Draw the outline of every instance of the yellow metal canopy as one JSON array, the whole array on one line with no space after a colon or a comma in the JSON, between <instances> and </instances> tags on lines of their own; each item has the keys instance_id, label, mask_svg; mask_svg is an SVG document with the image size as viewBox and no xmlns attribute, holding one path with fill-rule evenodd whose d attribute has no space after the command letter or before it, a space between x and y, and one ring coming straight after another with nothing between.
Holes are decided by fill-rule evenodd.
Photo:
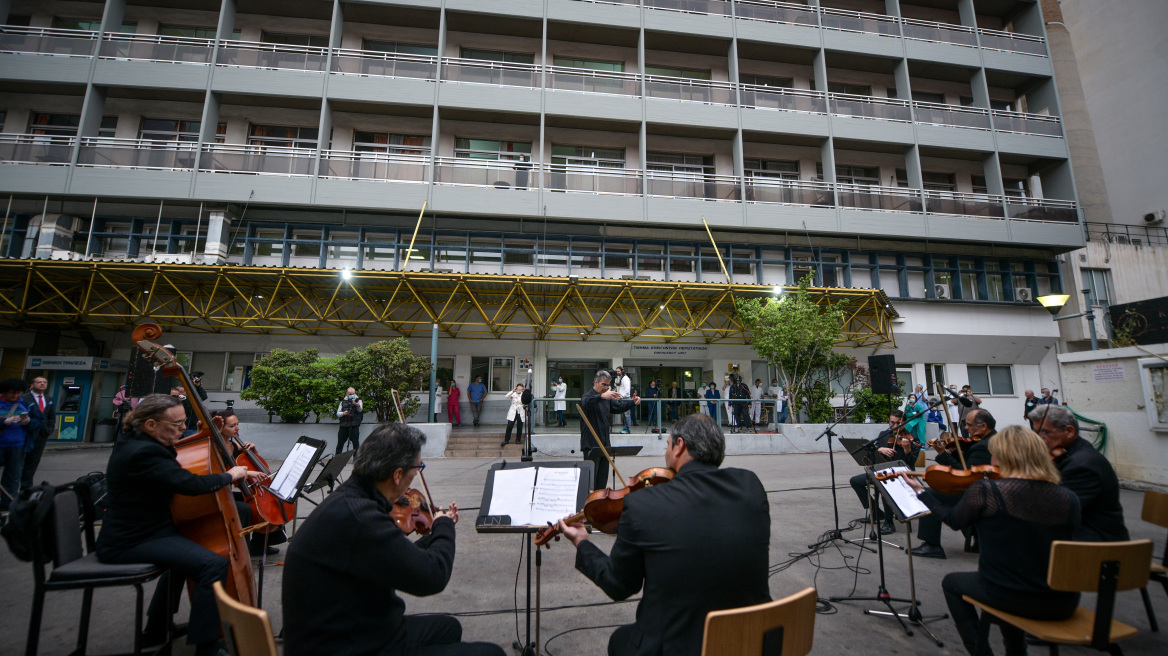
<instances>
[{"instance_id":1,"label":"yellow metal canopy","mask_svg":"<svg viewBox=\"0 0 1168 656\"><path fill-rule=\"evenodd\" d=\"M0 324L8 327L67 326L92 330L123 330L148 319L170 330L222 333L344 335L376 338L427 336L435 322L446 336L463 339L536 339L566 341L628 341L684 344L750 341L736 314L732 298L772 295L774 287L758 285L557 277L360 270L345 274L340 270L229 265L200 265L97 261L0 260ZM812 297L821 304L844 301L847 315L841 346L896 347L890 321L898 315L883 291L870 289L812 288Z\"/></svg>"}]
</instances>

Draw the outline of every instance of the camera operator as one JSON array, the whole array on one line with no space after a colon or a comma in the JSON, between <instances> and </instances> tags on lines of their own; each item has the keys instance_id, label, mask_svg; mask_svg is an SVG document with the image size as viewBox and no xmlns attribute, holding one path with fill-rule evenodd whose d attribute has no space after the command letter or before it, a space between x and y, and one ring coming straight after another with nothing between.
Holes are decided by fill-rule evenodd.
<instances>
[{"instance_id":1,"label":"camera operator","mask_svg":"<svg viewBox=\"0 0 1168 656\"><path fill-rule=\"evenodd\" d=\"M353 449L357 450L359 446L360 425L363 420L363 401L357 396L355 388L349 386L338 407L337 414L340 423L336 452L337 456L342 452L348 441L352 441Z\"/></svg>"},{"instance_id":2,"label":"camera operator","mask_svg":"<svg viewBox=\"0 0 1168 656\"><path fill-rule=\"evenodd\" d=\"M734 423L739 428L744 429L750 426L749 409L749 404L748 402L751 398L751 390L742 380L740 374L731 374L729 397L731 401L732 410L734 414Z\"/></svg>"},{"instance_id":3,"label":"camera operator","mask_svg":"<svg viewBox=\"0 0 1168 656\"><path fill-rule=\"evenodd\" d=\"M950 397L948 403L956 407L959 412L960 431L963 438L969 438L969 433L965 423L965 418L970 411L980 408L982 401L976 394L972 393L970 385L963 385L960 392L956 392L955 385L950 385L948 393Z\"/></svg>"}]
</instances>

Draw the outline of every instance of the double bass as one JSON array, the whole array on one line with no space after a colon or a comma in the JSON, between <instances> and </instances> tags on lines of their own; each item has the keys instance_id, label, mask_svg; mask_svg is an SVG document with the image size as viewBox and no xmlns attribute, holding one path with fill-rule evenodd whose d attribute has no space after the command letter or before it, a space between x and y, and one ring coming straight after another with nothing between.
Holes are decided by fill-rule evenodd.
<instances>
[{"instance_id":1,"label":"double bass","mask_svg":"<svg viewBox=\"0 0 1168 656\"><path fill-rule=\"evenodd\" d=\"M226 592L240 602L249 606L256 606L255 578L247 544L230 486L209 494L195 496L175 495L171 503L171 512L177 529L182 536L228 559L229 571L225 583ZM163 331L158 325L149 323L136 326L131 335L137 348L160 367L163 375L179 378L195 415L203 424L198 432L175 443L178 464L195 475L220 474L235 466L231 448L221 434L203 404L188 373L166 349L150 341L161 337ZM247 497L254 495L253 487L245 478L235 484Z\"/></svg>"}]
</instances>

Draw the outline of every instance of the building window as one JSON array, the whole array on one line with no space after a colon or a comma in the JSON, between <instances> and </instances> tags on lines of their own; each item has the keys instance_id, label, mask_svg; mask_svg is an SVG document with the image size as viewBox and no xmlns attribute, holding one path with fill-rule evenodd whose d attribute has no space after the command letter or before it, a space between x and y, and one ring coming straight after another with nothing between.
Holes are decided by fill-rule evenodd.
<instances>
[{"instance_id":1,"label":"building window","mask_svg":"<svg viewBox=\"0 0 1168 656\"><path fill-rule=\"evenodd\" d=\"M507 392L513 389L513 358L492 358L490 370L488 391L497 392Z\"/></svg>"},{"instance_id":2,"label":"building window","mask_svg":"<svg viewBox=\"0 0 1168 656\"><path fill-rule=\"evenodd\" d=\"M52 24L52 28L57 29L66 29L96 32L100 30L101 26L101 19L70 18L60 17L53 17ZM121 33L136 33L136 22L123 22L118 30Z\"/></svg>"},{"instance_id":3,"label":"building window","mask_svg":"<svg viewBox=\"0 0 1168 656\"><path fill-rule=\"evenodd\" d=\"M1011 366L977 365L967 365L968 378L970 387L972 392L979 395L1004 396L1010 396L1014 395Z\"/></svg>"},{"instance_id":4,"label":"building window","mask_svg":"<svg viewBox=\"0 0 1168 656\"><path fill-rule=\"evenodd\" d=\"M72 114L34 113L30 120L28 134L72 137L77 135L80 121L80 114ZM98 134L99 137L112 138L116 135L117 116L104 116L101 121Z\"/></svg>"},{"instance_id":5,"label":"building window","mask_svg":"<svg viewBox=\"0 0 1168 656\"><path fill-rule=\"evenodd\" d=\"M515 241L507 240L504 244L504 252L503 256L505 265L516 265L529 266L534 263L534 243L527 241Z\"/></svg>"},{"instance_id":6,"label":"building window","mask_svg":"<svg viewBox=\"0 0 1168 656\"><path fill-rule=\"evenodd\" d=\"M315 149L317 145L318 127L303 127L268 125L252 125L249 133L248 145L310 149Z\"/></svg>"},{"instance_id":7,"label":"building window","mask_svg":"<svg viewBox=\"0 0 1168 656\"><path fill-rule=\"evenodd\" d=\"M534 54L530 53L499 51L477 49L461 48L461 58L506 63L529 64L534 64Z\"/></svg>"},{"instance_id":8,"label":"building window","mask_svg":"<svg viewBox=\"0 0 1168 656\"><path fill-rule=\"evenodd\" d=\"M872 87L868 85L828 82L828 91L831 93L848 94L853 95L868 96L872 96Z\"/></svg>"},{"instance_id":9,"label":"building window","mask_svg":"<svg viewBox=\"0 0 1168 656\"><path fill-rule=\"evenodd\" d=\"M1109 269L1094 269L1082 268L1081 273L1083 288L1089 292L1088 297L1092 306L1113 304L1111 289L1111 273Z\"/></svg>"},{"instance_id":10,"label":"building window","mask_svg":"<svg viewBox=\"0 0 1168 656\"><path fill-rule=\"evenodd\" d=\"M925 364L926 384L926 393L932 395L937 393L936 384L940 383L943 387L946 383L945 374L945 364Z\"/></svg>"},{"instance_id":11,"label":"building window","mask_svg":"<svg viewBox=\"0 0 1168 656\"><path fill-rule=\"evenodd\" d=\"M655 245L642 245L638 247L638 262L637 267L638 271L651 271L655 272L662 271L663 267L663 259L664 247Z\"/></svg>"},{"instance_id":12,"label":"building window","mask_svg":"<svg viewBox=\"0 0 1168 656\"><path fill-rule=\"evenodd\" d=\"M648 170L674 173L677 177L696 176L699 180L702 176L715 174L713 156L676 153L647 152Z\"/></svg>"},{"instance_id":13,"label":"building window","mask_svg":"<svg viewBox=\"0 0 1168 656\"><path fill-rule=\"evenodd\" d=\"M794 88L793 78L787 77L779 77L763 75L747 74L739 74L739 82L742 84L747 84L764 87L779 88Z\"/></svg>"},{"instance_id":14,"label":"building window","mask_svg":"<svg viewBox=\"0 0 1168 656\"><path fill-rule=\"evenodd\" d=\"M365 39L363 42L363 49L367 51L424 56L438 56L438 51L437 46L430 45L412 44L383 41Z\"/></svg>"},{"instance_id":15,"label":"building window","mask_svg":"<svg viewBox=\"0 0 1168 656\"><path fill-rule=\"evenodd\" d=\"M988 194L988 188L986 178L984 175L971 175L972 189L972 193L979 194Z\"/></svg>"},{"instance_id":16,"label":"building window","mask_svg":"<svg viewBox=\"0 0 1168 656\"><path fill-rule=\"evenodd\" d=\"M922 173L923 188L926 190L948 192L956 192L957 188L955 174L938 172L930 172L926 171ZM896 169L897 185L902 188L908 188L907 171L904 169Z\"/></svg>"},{"instance_id":17,"label":"building window","mask_svg":"<svg viewBox=\"0 0 1168 656\"><path fill-rule=\"evenodd\" d=\"M1001 267L999 263L993 262L987 262L985 265L988 300L993 301L1006 301L1004 287L1004 276L1001 271Z\"/></svg>"},{"instance_id":18,"label":"building window","mask_svg":"<svg viewBox=\"0 0 1168 656\"><path fill-rule=\"evenodd\" d=\"M501 261L501 244L498 240L480 239L471 238L470 261L475 264L499 264Z\"/></svg>"},{"instance_id":19,"label":"building window","mask_svg":"<svg viewBox=\"0 0 1168 656\"><path fill-rule=\"evenodd\" d=\"M1147 407L1149 426L1152 430L1159 432L1168 432L1168 367L1161 358L1147 358L1138 360L1144 397L1149 400Z\"/></svg>"},{"instance_id":20,"label":"building window","mask_svg":"<svg viewBox=\"0 0 1168 656\"><path fill-rule=\"evenodd\" d=\"M979 296L977 292L977 276L976 267L974 261L968 260L962 260L958 263L960 268L959 277L961 286L962 300L978 300Z\"/></svg>"},{"instance_id":21,"label":"building window","mask_svg":"<svg viewBox=\"0 0 1168 656\"><path fill-rule=\"evenodd\" d=\"M744 173L747 179L757 178L779 180L799 180L799 161L756 159L748 158L744 160Z\"/></svg>"},{"instance_id":22,"label":"building window","mask_svg":"<svg viewBox=\"0 0 1168 656\"><path fill-rule=\"evenodd\" d=\"M190 26L172 25L160 24L158 34L164 36L188 38L193 38L212 39L216 38L217 31L215 27L207 26ZM231 40L239 40L241 33L239 29L235 29L231 36Z\"/></svg>"},{"instance_id":23,"label":"building window","mask_svg":"<svg viewBox=\"0 0 1168 656\"><path fill-rule=\"evenodd\" d=\"M1006 197L1023 198L1030 198L1029 183L1027 179L1016 179L1004 178L1003 183Z\"/></svg>"},{"instance_id":24,"label":"building window","mask_svg":"<svg viewBox=\"0 0 1168 656\"><path fill-rule=\"evenodd\" d=\"M625 167L625 149L600 148L585 146L552 145L552 165L589 166L620 169Z\"/></svg>"},{"instance_id":25,"label":"building window","mask_svg":"<svg viewBox=\"0 0 1168 656\"><path fill-rule=\"evenodd\" d=\"M353 141L353 151L360 152L369 152L386 153L398 155L413 155L418 156L429 155L431 140L430 136L425 136L383 133L364 131L355 131Z\"/></svg>"},{"instance_id":26,"label":"building window","mask_svg":"<svg viewBox=\"0 0 1168 656\"><path fill-rule=\"evenodd\" d=\"M198 142L201 122L177 119L163 119L143 118L139 134L140 138L146 140L192 142Z\"/></svg>"},{"instance_id":27,"label":"building window","mask_svg":"<svg viewBox=\"0 0 1168 656\"><path fill-rule=\"evenodd\" d=\"M559 67L565 67L608 72L623 72L625 67L624 62L618 61L611 61L593 60L577 58L553 57L553 65Z\"/></svg>"},{"instance_id":28,"label":"building window","mask_svg":"<svg viewBox=\"0 0 1168 656\"><path fill-rule=\"evenodd\" d=\"M439 237L436 239L435 252L435 258L437 263L464 263L467 258L467 254L466 241L465 237Z\"/></svg>"},{"instance_id":29,"label":"building window","mask_svg":"<svg viewBox=\"0 0 1168 656\"><path fill-rule=\"evenodd\" d=\"M606 244L604 248L606 269L630 269L632 261L628 254L632 251L631 246L619 246Z\"/></svg>"},{"instance_id":30,"label":"building window","mask_svg":"<svg viewBox=\"0 0 1168 656\"><path fill-rule=\"evenodd\" d=\"M504 141L466 138L455 138L455 158L462 158L499 161L511 161L526 162L531 160L531 142Z\"/></svg>"},{"instance_id":31,"label":"building window","mask_svg":"<svg viewBox=\"0 0 1168 656\"><path fill-rule=\"evenodd\" d=\"M671 244L669 247L669 270L672 272L684 272L689 273L694 271L694 264L693 259L694 251L693 247L676 246Z\"/></svg>"}]
</instances>

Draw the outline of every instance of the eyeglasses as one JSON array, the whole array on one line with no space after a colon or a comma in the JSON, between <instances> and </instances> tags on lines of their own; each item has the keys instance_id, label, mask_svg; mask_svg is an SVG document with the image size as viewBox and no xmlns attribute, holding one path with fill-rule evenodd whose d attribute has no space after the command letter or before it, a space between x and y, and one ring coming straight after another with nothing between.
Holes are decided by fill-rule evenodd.
<instances>
[{"instance_id":1,"label":"eyeglasses","mask_svg":"<svg viewBox=\"0 0 1168 656\"><path fill-rule=\"evenodd\" d=\"M155 421L161 424L166 424L178 428L185 428L186 424L186 420L172 421L155 419Z\"/></svg>"},{"instance_id":2,"label":"eyeglasses","mask_svg":"<svg viewBox=\"0 0 1168 656\"><path fill-rule=\"evenodd\" d=\"M419 472L423 471L426 467L426 463L422 462L417 465L414 465L406 469L418 469Z\"/></svg>"}]
</instances>

